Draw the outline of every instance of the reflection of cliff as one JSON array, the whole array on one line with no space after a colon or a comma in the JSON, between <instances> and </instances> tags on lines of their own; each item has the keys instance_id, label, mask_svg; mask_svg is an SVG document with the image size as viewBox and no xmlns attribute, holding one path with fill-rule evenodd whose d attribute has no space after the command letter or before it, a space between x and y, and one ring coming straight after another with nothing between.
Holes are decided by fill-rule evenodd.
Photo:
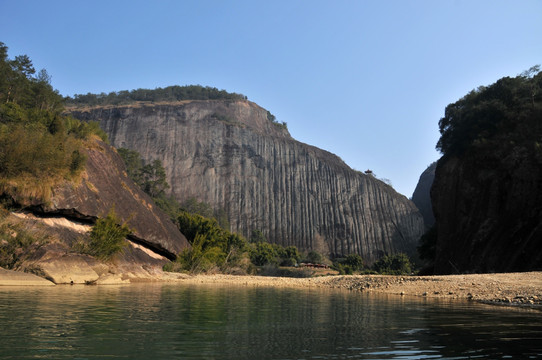
<instances>
[{"instance_id":1,"label":"reflection of cliff","mask_svg":"<svg viewBox=\"0 0 542 360\"><path fill-rule=\"evenodd\" d=\"M292 139L286 129L267 119L267 111L248 101L185 101L168 105L139 105L95 108L83 111L72 111L75 117L85 120L97 120L108 135L113 145L137 150L147 160L160 159L166 169L172 193L181 201L194 197L215 207L226 209L233 230L247 236L254 230L261 230L270 241L286 245L295 245L302 249L312 249L333 254L359 253L368 261L375 260L380 254L401 251L412 252L423 229L423 221L415 206L406 198L374 178L352 170L335 155Z\"/></svg>"}]
</instances>

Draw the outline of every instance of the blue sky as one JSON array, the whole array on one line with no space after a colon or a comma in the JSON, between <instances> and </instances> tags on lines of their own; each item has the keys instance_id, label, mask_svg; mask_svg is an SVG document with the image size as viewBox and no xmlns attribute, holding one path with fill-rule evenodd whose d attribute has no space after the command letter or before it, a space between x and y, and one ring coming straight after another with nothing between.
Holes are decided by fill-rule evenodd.
<instances>
[{"instance_id":1,"label":"blue sky","mask_svg":"<svg viewBox=\"0 0 542 360\"><path fill-rule=\"evenodd\" d=\"M410 198L423 169L440 157L434 147L439 137L438 120L443 116L445 107L478 86L491 84L503 76L514 76L534 65L542 63L542 1L482 0L375 0L237 1L215 0L172 1L106 0L82 1L0 0L0 40L9 47L9 57L27 53L37 69L46 68L52 78L52 84L62 95L198 84L240 93L272 112L279 122L286 121L293 138L333 152L356 170L372 169L378 177L389 179L397 191Z\"/></svg>"}]
</instances>

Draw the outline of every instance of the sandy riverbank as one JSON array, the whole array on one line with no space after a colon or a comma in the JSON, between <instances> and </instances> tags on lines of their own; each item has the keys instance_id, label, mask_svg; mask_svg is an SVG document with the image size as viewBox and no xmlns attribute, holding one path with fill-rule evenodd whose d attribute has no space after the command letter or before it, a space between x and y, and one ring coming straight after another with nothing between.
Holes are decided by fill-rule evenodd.
<instances>
[{"instance_id":1,"label":"sandy riverbank","mask_svg":"<svg viewBox=\"0 0 542 360\"><path fill-rule=\"evenodd\" d=\"M542 308L542 272L529 272L527 273L479 274L461 275L433 276L393 276L371 275L332 276L310 278L286 278L251 276L214 275L202 275L186 277L175 281L190 283L213 283L252 286L294 287L299 288L310 287L333 288L340 288L358 291L393 294L397 295L470 300L502 304L519 305L525 305Z\"/></svg>"},{"instance_id":2,"label":"sandy riverbank","mask_svg":"<svg viewBox=\"0 0 542 360\"><path fill-rule=\"evenodd\" d=\"M159 271L151 274L147 277L142 277L138 274L128 279L118 273L118 279L122 279L121 283L125 284L129 282L169 282L193 284L215 284L258 287L327 288L337 288L368 292L435 298L441 298L469 300L508 305L521 305L530 306L542 309L542 272L486 274L453 275L439 276L399 276L367 275L325 276L309 278L296 278L253 276L223 275L219 274L194 276L176 273L167 273ZM30 274L19 273L1 269L0 274L0 285L49 285L54 284ZM117 284L109 280L101 284Z\"/></svg>"}]
</instances>

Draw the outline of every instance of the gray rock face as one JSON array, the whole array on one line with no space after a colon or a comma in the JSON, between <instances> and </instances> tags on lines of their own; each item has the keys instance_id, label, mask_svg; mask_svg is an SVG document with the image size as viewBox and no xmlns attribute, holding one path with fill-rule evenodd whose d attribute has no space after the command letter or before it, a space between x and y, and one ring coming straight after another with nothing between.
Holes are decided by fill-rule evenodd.
<instances>
[{"instance_id":1,"label":"gray rock face","mask_svg":"<svg viewBox=\"0 0 542 360\"><path fill-rule=\"evenodd\" d=\"M294 245L303 250L316 250L323 253L338 255L357 253L370 263L386 253L413 252L424 229L422 217L412 202L375 178L353 170L333 154L293 140L285 128L268 120L266 110L249 101L186 101L174 104L137 105L95 108L71 112L78 119L98 121L113 145L138 151L146 161L160 159L166 169L170 190L179 201L195 198L227 211L232 230L248 237L253 230L261 230L269 241L285 245Z\"/></svg>"},{"instance_id":2,"label":"gray rock face","mask_svg":"<svg viewBox=\"0 0 542 360\"><path fill-rule=\"evenodd\" d=\"M437 162L433 162L420 176L418 183L416 187L412 196L412 200L419 210L423 217L426 227L430 228L435 222L432 206L430 193L431 189L434 179Z\"/></svg>"}]
</instances>

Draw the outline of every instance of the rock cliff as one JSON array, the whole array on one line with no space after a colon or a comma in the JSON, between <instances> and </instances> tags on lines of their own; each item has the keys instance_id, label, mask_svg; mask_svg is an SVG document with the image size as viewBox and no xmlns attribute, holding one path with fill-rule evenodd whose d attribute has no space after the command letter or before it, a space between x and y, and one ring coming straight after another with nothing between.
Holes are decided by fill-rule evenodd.
<instances>
[{"instance_id":1,"label":"rock cliff","mask_svg":"<svg viewBox=\"0 0 542 360\"><path fill-rule=\"evenodd\" d=\"M81 182L75 186L67 182L58 186L54 190L51 201L34 207L35 211L44 215L60 215L79 220L94 220L100 217L105 217L110 210L114 209L120 219L128 224L133 231L130 236L133 240L140 243L158 253L170 258L174 258L178 252L189 244L166 214L156 207L151 199L129 179L124 170L124 164L122 160L112 147L100 141L96 141L92 147L86 149L87 161L86 168Z\"/></svg>"},{"instance_id":2,"label":"rock cliff","mask_svg":"<svg viewBox=\"0 0 542 360\"><path fill-rule=\"evenodd\" d=\"M151 279L156 276L161 276L163 265L170 259L174 259L181 250L189 245L186 239L173 223L168 216L155 206L151 199L132 182L125 173L123 161L111 146L97 140L84 150L87 158L86 166L78 182L65 181L55 186L48 201L35 200L18 202L14 200L14 205L19 205L20 211L1 214L3 229L12 229L14 236L20 228L32 238L32 243L20 243L14 253L13 269L33 272L56 283L121 283L139 279ZM106 216L113 208L120 222L127 223L131 229L125 249L109 261L104 262L79 252L74 245L81 241L88 241L89 234L95 221ZM5 241L2 245L9 246Z\"/></svg>"},{"instance_id":3,"label":"rock cliff","mask_svg":"<svg viewBox=\"0 0 542 360\"><path fill-rule=\"evenodd\" d=\"M426 228L432 227L435 222L431 201L430 192L434 179L435 175L435 171L437 163L435 162L430 165L427 168L420 176L419 180L415 189L412 196L412 200L419 210L423 217Z\"/></svg>"},{"instance_id":4,"label":"rock cliff","mask_svg":"<svg viewBox=\"0 0 542 360\"><path fill-rule=\"evenodd\" d=\"M479 87L446 107L444 117L439 120L440 138L436 146L443 154L437 165L431 195L436 224L436 239L430 237L426 243L430 249L434 242L435 254L435 273L531 271L542 269L542 96L542 73L536 65L515 78L505 77L488 86Z\"/></svg>"},{"instance_id":5,"label":"rock cliff","mask_svg":"<svg viewBox=\"0 0 542 360\"><path fill-rule=\"evenodd\" d=\"M271 121L266 110L248 101L212 100L206 101L184 101L173 104L141 104L72 110L72 114L78 119L98 121L115 147L124 147L138 151L146 161L161 160L166 170L171 193L181 202L193 197L227 211L232 230L249 237L253 230L261 230L269 241L285 245L294 245L304 250L311 249L334 255L357 253L370 263L386 253L413 252L424 229L422 217L413 203L379 180L351 169L335 155L292 139L285 127Z\"/></svg>"},{"instance_id":6,"label":"rock cliff","mask_svg":"<svg viewBox=\"0 0 542 360\"><path fill-rule=\"evenodd\" d=\"M440 274L467 272L506 272L542 269L542 253L541 249L542 225L542 168L536 159L529 157L519 148L502 158L492 158L486 157L482 160L474 158L443 157L438 163L433 187L431 192L437 225L438 239L436 246L435 272Z\"/></svg>"}]
</instances>

